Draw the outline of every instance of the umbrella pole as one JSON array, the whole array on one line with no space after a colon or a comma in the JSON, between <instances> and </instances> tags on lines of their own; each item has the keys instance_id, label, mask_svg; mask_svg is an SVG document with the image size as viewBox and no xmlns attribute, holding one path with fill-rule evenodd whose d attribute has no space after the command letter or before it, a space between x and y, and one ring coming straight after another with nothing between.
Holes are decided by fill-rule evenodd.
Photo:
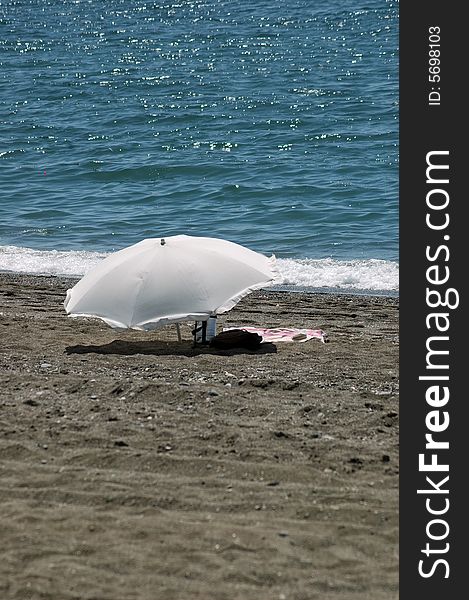
<instances>
[{"instance_id":1,"label":"umbrella pole","mask_svg":"<svg viewBox=\"0 0 469 600\"><path fill-rule=\"evenodd\" d=\"M178 341L181 342L182 340L180 329L180 327L179 323L176 323L176 327L177 331Z\"/></svg>"}]
</instances>

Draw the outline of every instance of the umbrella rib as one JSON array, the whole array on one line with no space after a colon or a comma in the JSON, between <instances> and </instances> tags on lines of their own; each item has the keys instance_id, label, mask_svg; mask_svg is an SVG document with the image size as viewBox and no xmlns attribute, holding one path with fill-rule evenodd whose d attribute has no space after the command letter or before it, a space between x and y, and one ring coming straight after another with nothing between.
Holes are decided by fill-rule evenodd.
<instances>
[{"instance_id":1,"label":"umbrella rib","mask_svg":"<svg viewBox=\"0 0 469 600\"><path fill-rule=\"evenodd\" d=\"M144 275L140 275L138 283L138 289L135 295L135 299L134 300L132 313L129 322L129 328L134 324L134 318L139 298L143 292L148 282L148 278L146 281ZM148 262L152 262L153 258L151 256Z\"/></svg>"}]
</instances>

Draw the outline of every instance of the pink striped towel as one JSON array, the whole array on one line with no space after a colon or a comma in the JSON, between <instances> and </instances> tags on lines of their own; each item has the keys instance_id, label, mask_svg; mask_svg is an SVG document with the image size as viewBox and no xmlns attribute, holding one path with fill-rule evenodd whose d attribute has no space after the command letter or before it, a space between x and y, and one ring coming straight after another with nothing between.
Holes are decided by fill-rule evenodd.
<instances>
[{"instance_id":1,"label":"pink striped towel","mask_svg":"<svg viewBox=\"0 0 469 600\"><path fill-rule=\"evenodd\" d=\"M242 326L238 327L233 327L223 328L223 331L235 329L241 329L249 332L256 333L262 336L264 342L304 342L310 339L316 338L321 340L324 344L326 340L326 333L320 329L309 329L287 328L271 328L249 327Z\"/></svg>"}]
</instances>

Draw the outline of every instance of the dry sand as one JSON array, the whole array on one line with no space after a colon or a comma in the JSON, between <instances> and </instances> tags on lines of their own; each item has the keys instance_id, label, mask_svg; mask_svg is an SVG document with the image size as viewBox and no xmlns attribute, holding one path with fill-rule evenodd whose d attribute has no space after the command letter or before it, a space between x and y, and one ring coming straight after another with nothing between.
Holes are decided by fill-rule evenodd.
<instances>
[{"instance_id":1,"label":"dry sand","mask_svg":"<svg viewBox=\"0 0 469 600\"><path fill-rule=\"evenodd\" d=\"M184 342L178 343L174 327L151 333L117 332L98 321L67 318L62 307L65 291L75 281L59 278L2 275L0 279L0 433L0 599L5 600L192 600L377 600L398 598L398 298L271 292L253 293L219 321L220 326L252 325L323 328L330 342L278 343L275 352L217 352L207 348L192 350L189 326L183 328Z\"/></svg>"}]
</instances>

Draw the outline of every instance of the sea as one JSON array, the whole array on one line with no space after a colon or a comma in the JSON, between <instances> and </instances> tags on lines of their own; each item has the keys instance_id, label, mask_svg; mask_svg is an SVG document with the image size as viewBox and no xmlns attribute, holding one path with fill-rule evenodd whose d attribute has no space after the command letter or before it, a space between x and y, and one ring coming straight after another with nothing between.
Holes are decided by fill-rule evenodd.
<instances>
[{"instance_id":1,"label":"sea","mask_svg":"<svg viewBox=\"0 0 469 600\"><path fill-rule=\"evenodd\" d=\"M284 289L399 295L398 185L398 59L399 3L395 0L39 0L0 0L0 271L80 277L109 254L146 238L180 234L225 238L269 256L276 255Z\"/></svg>"}]
</instances>

